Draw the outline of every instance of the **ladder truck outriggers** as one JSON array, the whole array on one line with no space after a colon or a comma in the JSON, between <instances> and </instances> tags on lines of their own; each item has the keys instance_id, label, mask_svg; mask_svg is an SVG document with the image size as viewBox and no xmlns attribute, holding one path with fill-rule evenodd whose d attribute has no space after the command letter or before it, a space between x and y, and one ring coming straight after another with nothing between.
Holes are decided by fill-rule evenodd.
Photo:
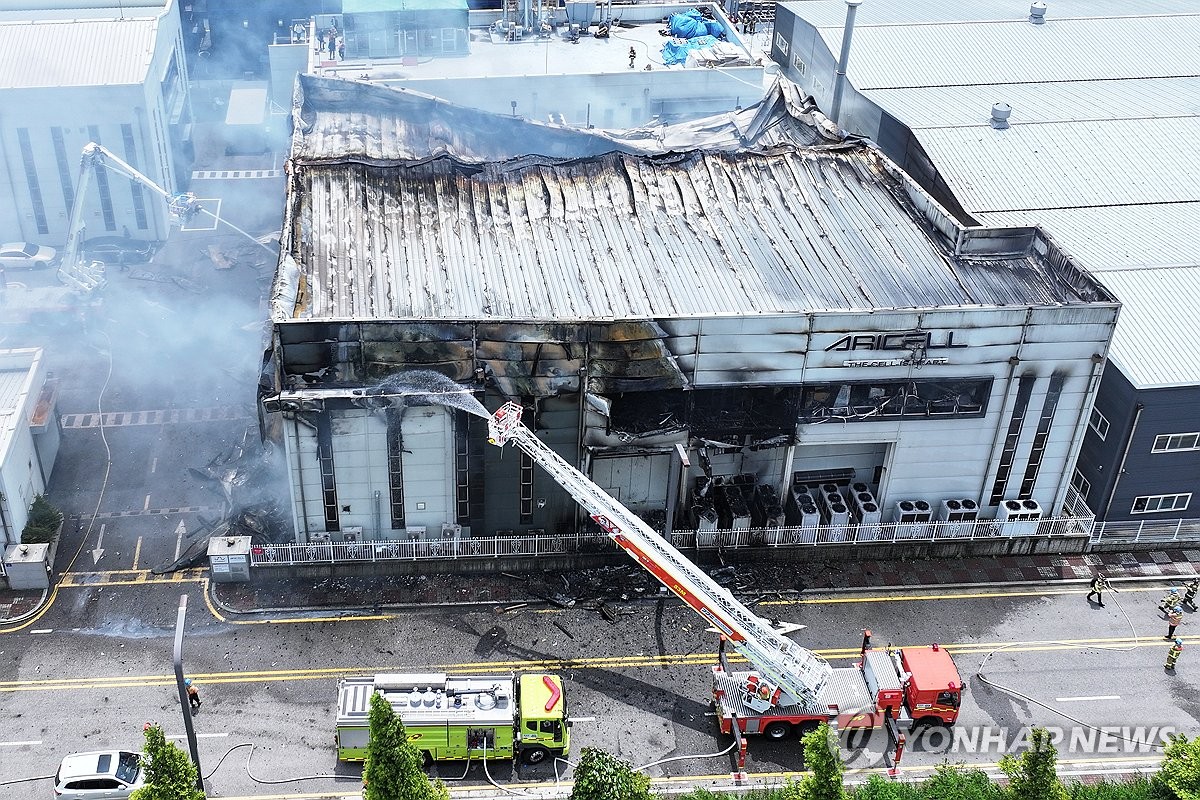
<instances>
[{"instance_id":1,"label":"ladder truck outriggers","mask_svg":"<svg viewBox=\"0 0 1200 800\"><path fill-rule=\"evenodd\" d=\"M522 423L523 407L508 401L489 418L489 442L500 447L511 443L536 462L586 510L592 520L618 545L714 627L722 637L718 664L713 667L713 697L722 733L732 734L737 741L739 769L746 763L746 734L760 734L780 740L794 731L804 734L826 721L835 729L886 727L895 742L894 762L897 766L903 750L905 732L915 724L952 724L958 717L963 683L949 654L937 645L882 651L871 649L870 632L865 630L859 661L850 667L832 668L824 658L792 641L740 602L649 526L546 445ZM726 643L748 660L750 669L733 670L725 653Z\"/></svg>"}]
</instances>

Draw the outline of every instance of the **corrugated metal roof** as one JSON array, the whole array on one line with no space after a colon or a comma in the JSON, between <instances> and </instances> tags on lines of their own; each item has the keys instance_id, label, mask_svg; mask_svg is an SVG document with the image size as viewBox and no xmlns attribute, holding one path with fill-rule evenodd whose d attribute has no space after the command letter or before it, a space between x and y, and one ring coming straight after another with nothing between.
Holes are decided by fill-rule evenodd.
<instances>
[{"instance_id":1,"label":"corrugated metal roof","mask_svg":"<svg viewBox=\"0 0 1200 800\"><path fill-rule=\"evenodd\" d=\"M1193 116L1200 110L1200 84L1195 76L1182 77L1089 81L1048 82L1027 84L995 84L967 86L876 89L865 93L869 99L896 115L911 129L987 125L993 102L1006 102L1012 109L1010 121L1014 126L1048 122L1154 118Z\"/></svg>"},{"instance_id":2,"label":"corrugated metal roof","mask_svg":"<svg viewBox=\"0 0 1200 800\"><path fill-rule=\"evenodd\" d=\"M1136 387L1147 388L1194 385L1200 382L1200 342L1197 338L1197 309L1200 305L1200 269L1192 267L1157 269L1140 269L1106 272L1098 277L1123 303L1110 351L1111 360Z\"/></svg>"},{"instance_id":3,"label":"corrugated metal roof","mask_svg":"<svg viewBox=\"0 0 1200 800\"><path fill-rule=\"evenodd\" d=\"M913 132L963 207L974 216L998 211L1183 202L1200 200L1200 149L1193 144L1200 140L1200 116L1166 119L1093 121L1026 125L1016 124L1005 130L996 130L985 124L974 128L925 129Z\"/></svg>"},{"instance_id":4,"label":"corrugated metal roof","mask_svg":"<svg viewBox=\"0 0 1200 800\"><path fill-rule=\"evenodd\" d=\"M943 0L869 0L858 8L855 25L876 25L957 21L1027 20L1029 3L1010 0L977 0L950 2ZM1046 16L1048 21L1087 17L1139 16L1153 14L1188 13L1195 11L1194 0L1137 0L1136 4L1127 0L1052 0ZM782 4L817 27L842 27L846 14L845 0L799 0Z\"/></svg>"},{"instance_id":5,"label":"corrugated metal roof","mask_svg":"<svg viewBox=\"0 0 1200 800\"><path fill-rule=\"evenodd\" d=\"M130 85L144 83L152 59L159 22L157 16L120 19L95 19L13 22L0 22L0 89L17 89L74 86Z\"/></svg>"},{"instance_id":6,"label":"corrugated metal roof","mask_svg":"<svg viewBox=\"0 0 1200 800\"><path fill-rule=\"evenodd\" d=\"M311 301L304 315L321 318L516 319L558 320L790 313L818 310L1076 303L1081 299L1040 260L956 261L907 203L873 150L863 147L844 152L797 150L759 154L696 153L658 158L617 154L567 162L527 159L499 164L463 165L448 158L401 166L371 167L359 164L296 166L301 202L296 226L303 239L289 244L307 271Z\"/></svg>"},{"instance_id":7,"label":"corrugated metal roof","mask_svg":"<svg viewBox=\"0 0 1200 800\"><path fill-rule=\"evenodd\" d=\"M1095 273L1146 267L1193 266L1200 264L1200 200L1182 203L989 213L983 217L987 224L1005 226L1040 225L1085 268ZM1200 297L1195 304L1200 307Z\"/></svg>"},{"instance_id":8,"label":"corrugated metal roof","mask_svg":"<svg viewBox=\"0 0 1200 800\"><path fill-rule=\"evenodd\" d=\"M853 86L861 91L882 88L1042 82L1050 79L1063 81L1196 75L1197 53L1193 45L1142 47L1144 42L1192 44L1200 39L1200 14L1059 20L1039 26L1026 21L856 26L847 74ZM832 54L840 52L841 29L826 28L819 31Z\"/></svg>"}]
</instances>

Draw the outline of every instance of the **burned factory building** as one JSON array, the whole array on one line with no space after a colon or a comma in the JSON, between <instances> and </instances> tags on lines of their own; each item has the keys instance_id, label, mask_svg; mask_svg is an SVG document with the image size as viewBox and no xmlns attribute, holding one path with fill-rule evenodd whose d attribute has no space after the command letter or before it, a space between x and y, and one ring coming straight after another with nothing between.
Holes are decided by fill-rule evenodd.
<instances>
[{"instance_id":1,"label":"burned factory building","mask_svg":"<svg viewBox=\"0 0 1200 800\"><path fill-rule=\"evenodd\" d=\"M281 260L272 296L272 338L259 391L265 431L287 454L297 541L458 539L506 534L576 534L589 524L570 497L518 450L490 447L482 411L518 400L537 435L621 502L671 531L814 526L867 541L866 527L900 523L910 509L963 510L967 519L1040 519L1052 524L1061 513L1118 312L1115 300L1038 228L963 228L869 143L825 140L799 95L777 86L758 106L696 123L623 132L570 129L458 107L423 95L348 81L302 76L298 83Z\"/></svg>"}]
</instances>

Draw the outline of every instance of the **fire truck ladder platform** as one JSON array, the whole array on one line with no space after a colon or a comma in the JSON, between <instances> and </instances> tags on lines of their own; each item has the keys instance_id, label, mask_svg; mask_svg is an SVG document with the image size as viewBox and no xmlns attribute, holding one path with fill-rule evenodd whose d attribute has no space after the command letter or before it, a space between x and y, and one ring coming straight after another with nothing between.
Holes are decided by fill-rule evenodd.
<instances>
[{"instance_id":1,"label":"fire truck ladder platform","mask_svg":"<svg viewBox=\"0 0 1200 800\"><path fill-rule=\"evenodd\" d=\"M685 602L724 633L734 648L744 656L761 676L775 683L787 694L779 698L782 703L816 703L833 669L824 659L776 632L767 620L758 617L634 514L558 455L521 422L522 406L510 402L501 407L489 420L489 441L499 446L512 442L536 462L583 507L610 537Z\"/></svg>"}]
</instances>

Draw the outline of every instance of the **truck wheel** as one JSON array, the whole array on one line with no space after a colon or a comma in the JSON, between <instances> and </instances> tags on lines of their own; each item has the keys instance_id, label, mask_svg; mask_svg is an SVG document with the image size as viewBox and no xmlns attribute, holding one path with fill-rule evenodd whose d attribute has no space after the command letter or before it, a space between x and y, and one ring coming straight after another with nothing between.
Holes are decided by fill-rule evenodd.
<instances>
[{"instance_id":1,"label":"truck wheel","mask_svg":"<svg viewBox=\"0 0 1200 800\"><path fill-rule=\"evenodd\" d=\"M428 770L433 765L434 759L429 751L421 751L421 760L423 769Z\"/></svg>"},{"instance_id":2,"label":"truck wheel","mask_svg":"<svg viewBox=\"0 0 1200 800\"><path fill-rule=\"evenodd\" d=\"M763 734L766 738L774 740L781 740L787 738L791 732L792 728L791 724L783 721L769 723L763 730Z\"/></svg>"},{"instance_id":3,"label":"truck wheel","mask_svg":"<svg viewBox=\"0 0 1200 800\"><path fill-rule=\"evenodd\" d=\"M820 723L811 720L799 724L797 727L797 732L798 736L803 737L815 731L819 728Z\"/></svg>"},{"instance_id":4,"label":"truck wheel","mask_svg":"<svg viewBox=\"0 0 1200 800\"><path fill-rule=\"evenodd\" d=\"M522 762L527 765L535 765L541 763L547 759L549 755L549 751L545 748L537 746L528 748L522 750L521 757Z\"/></svg>"},{"instance_id":5,"label":"truck wheel","mask_svg":"<svg viewBox=\"0 0 1200 800\"><path fill-rule=\"evenodd\" d=\"M918 719L914 724L913 728L936 728L943 727L945 723L941 718L933 716L929 716Z\"/></svg>"}]
</instances>

